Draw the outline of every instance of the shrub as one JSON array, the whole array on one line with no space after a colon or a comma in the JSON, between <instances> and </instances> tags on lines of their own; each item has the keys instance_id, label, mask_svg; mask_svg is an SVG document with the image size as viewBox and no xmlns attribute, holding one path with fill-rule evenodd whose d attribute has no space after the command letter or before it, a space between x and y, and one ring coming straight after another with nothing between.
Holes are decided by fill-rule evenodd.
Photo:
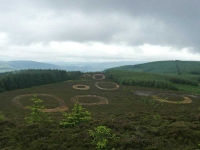
<instances>
[{"instance_id":1,"label":"shrub","mask_svg":"<svg viewBox=\"0 0 200 150\"><path fill-rule=\"evenodd\" d=\"M93 143L97 146L95 147L99 150L105 149L107 146L109 138L111 140L116 140L116 136L115 134L111 134L110 131L111 129L105 126L99 126L95 128L94 127L94 132L93 130L89 130L89 135L93 137Z\"/></svg>"},{"instance_id":2,"label":"shrub","mask_svg":"<svg viewBox=\"0 0 200 150\"><path fill-rule=\"evenodd\" d=\"M60 123L61 126L66 127L72 127L82 122L85 122L91 120L90 113L89 111L84 111L84 108L79 104L75 104L73 109L72 110L71 114L70 112L69 114L64 112L63 115L65 116L65 120L64 118Z\"/></svg>"},{"instance_id":3,"label":"shrub","mask_svg":"<svg viewBox=\"0 0 200 150\"><path fill-rule=\"evenodd\" d=\"M44 106L40 104L44 101L38 98L37 99L37 95L33 95L35 96L29 100L32 100L34 102L33 106L28 107L31 109L31 113L30 116L25 118L25 120L26 120L28 124L37 123L43 123L50 122L51 120L51 118L42 110L45 110L45 106Z\"/></svg>"}]
</instances>

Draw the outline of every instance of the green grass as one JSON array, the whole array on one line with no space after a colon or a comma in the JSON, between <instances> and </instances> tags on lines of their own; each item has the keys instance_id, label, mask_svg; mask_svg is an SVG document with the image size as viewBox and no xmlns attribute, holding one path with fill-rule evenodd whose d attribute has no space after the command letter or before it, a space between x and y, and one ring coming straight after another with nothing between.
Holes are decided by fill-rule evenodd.
<instances>
[{"instance_id":1,"label":"green grass","mask_svg":"<svg viewBox=\"0 0 200 150\"><path fill-rule=\"evenodd\" d=\"M92 140L89 135L88 130L92 130L96 127L101 125L111 128L113 133L118 137L117 141L109 141L108 149L114 148L117 150L133 149L140 150L167 150L171 149L175 150L186 149L195 149L200 141L200 125L199 114L200 98L189 97L193 100L191 104L180 104L178 105L166 103L161 104L156 101L154 102L150 97L140 96L134 93L137 91L152 91L162 97L161 93L180 94L184 94L184 92L158 89L145 87L131 86L122 85L119 89L112 91L101 90L95 87L96 80L91 79L86 81L82 81L83 77L79 80L52 84L0 93L0 110L5 117L5 121L0 122L0 135L1 149L12 150L14 149L19 150L27 149L26 150L44 149L53 150L57 149L62 150L68 149L73 150L94 150L95 146L91 142ZM62 113L51 113L50 115L52 118L53 122L48 124L40 124L26 125L24 118L29 116L30 111L22 109L12 104L12 99L18 95L29 94L33 94L42 93L54 95L64 100L69 109L69 113L74 105L70 98L79 95L93 95L102 96L108 99L109 103L108 105L87 106L82 106L91 113L92 120L88 123L82 123L72 128L63 128L58 124L63 118ZM82 91L73 89L72 86L78 83L81 84L85 84L91 87L89 91ZM107 82L112 82L114 81L106 79Z\"/></svg>"}]
</instances>

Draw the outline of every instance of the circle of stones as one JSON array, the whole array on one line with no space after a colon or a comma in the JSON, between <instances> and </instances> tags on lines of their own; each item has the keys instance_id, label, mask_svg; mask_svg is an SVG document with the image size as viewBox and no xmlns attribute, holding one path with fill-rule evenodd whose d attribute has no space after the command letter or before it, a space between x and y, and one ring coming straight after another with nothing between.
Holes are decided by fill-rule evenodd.
<instances>
[{"instance_id":1,"label":"circle of stones","mask_svg":"<svg viewBox=\"0 0 200 150\"><path fill-rule=\"evenodd\" d=\"M102 90L115 90L119 88L119 85L113 82L96 82L95 85L96 87ZM113 84L117 86L114 88L103 88L97 85L101 83L106 84L104 83Z\"/></svg>"},{"instance_id":2,"label":"circle of stones","mask_svg":"<svg viewBox=\"0 0 200 150\"><path fill-rule=\"evenodd\" d=\"M29 108L22 105L19 100L24 97L35 96L33 95L41 96L45 96L53 98L57 101L59 102L59 106L51 109L46 109L42 111L47 112L59 112L68 110L68 108L63 100L58 97L54 96L55 95L43 94L26 94L24 95L20 95L13 98L12 102L17 106L24 109L29 109Z\"/></svg>"},{"instance_id":3,"label":"circle of stones","mask_svg":"<svg viewBox=\"0 0 200 150\"><path fill-rule=\"evenodd\" d=\"M184 100L176 102L175 101L171 101L166 99L163 99L155 95L153 96L152 96L156 101L168 103L175 104L187 104L192 103L192 100L190 98L183 96L181 96L185 99Z\"/></svg>"},{"instance_id":4,"label":"circle of stones","mask_svg":"<svg viewBox=\"0 0 200 150\"><path fill-rule=\"evenodd\" d=\"M109 103L109 101L104 97L93 95L77 95L79 96L75 96L71 98L71 101L75 103L77 103L81 105L86 105L90 106L97 105L104 105ZM82 97L91 97L99 99L101 101L93 103L79 102L78 99Z\"/></svg>"},{"instance_id":5,"label":"circle of stones","mask_svg":"<svg viewBox=\"0 0 200 150\"><path fill-rule=\"evenodd\" d=\"M96 80L102 80L105 79L105 75L101 74L94 74L92 78ZM98 76L102 76L102 78L98 79L95 77Z\"/></svg>"},{"instance_id":6,"label":"circle of stones","mask_svg":"<svg viewBox=\"0 0 200 150\"><path fill-rule=\"evenodd\" d=\"M82 90L89 90L90 88L90 87L86 85L79 84L77 85L73 85L74 90L75 89ZM82 87L79 87L80 86Z\"/></svg>"}]
</instances>

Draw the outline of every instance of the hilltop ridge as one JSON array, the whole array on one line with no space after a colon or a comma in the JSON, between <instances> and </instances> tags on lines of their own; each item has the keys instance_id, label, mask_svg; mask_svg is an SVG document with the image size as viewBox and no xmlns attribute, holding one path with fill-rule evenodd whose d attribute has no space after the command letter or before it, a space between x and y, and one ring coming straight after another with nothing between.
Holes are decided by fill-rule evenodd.
<instances>
[{"instance_id":1,"label":"hilltop ridge","mask_svg":"<svg viewBox=\"0 0 200 150\"><path fill-rule=\"evenodd\" d=\"M107 69L110 70L128 70L142 72L158 73L163 74L180 74L178 75L185 74L195 74L199 75L200 73L200 61L182 61L177 60L173 61L158 61L141 64L135 65L129 65L118 67Z\"/></svg>"}]
</instances>

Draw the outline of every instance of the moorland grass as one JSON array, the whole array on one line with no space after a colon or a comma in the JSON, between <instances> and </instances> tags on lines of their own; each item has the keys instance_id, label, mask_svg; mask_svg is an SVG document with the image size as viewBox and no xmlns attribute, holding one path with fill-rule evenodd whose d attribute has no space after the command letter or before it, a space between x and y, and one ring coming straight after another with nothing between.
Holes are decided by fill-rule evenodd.
<instances>
[{"instance_id":1,"label":"moorland grass","mask_svg":"<svg viewBox=\"0 0 200 150\"><path fill-rule=\"evenodd\" d=\"M14 149L19 150L24 149L28 150L43 149L53 150L57 149L62 150L66 149L75 150L82 150L95 149L94 145L90 142L92 141L87 130L91 130L100 125L109 127L118 138L116 141L109 141L108 149L114 148L117 150L131 149L158 150L167 150L171 149L175 150L186 149L193 149L197 148L200 138L200 124L199 115L200 97L190 97L193 103L176 105L168 103L161 103L156 101L152 101L152 98L147 96L144 102L144 96L141 96L134 93L136 91L151 91L158 94L158 93L182 94L188 95L182 91L176 91L166 90L144 87L131 86L121 85L119 89L112 91L101 90L95 87L95 82L93 79L85 81L84 82L81 77L80 80L52 84L24 89L0 93L0 110L5 117L5 120L0 122L0 135L1 149L13 150ZM53 122L48 124L35 124L27 125L24 119L31 111L19 108L12 104L12 99L20 94L44 93L56 96L62 98L70 109L65 112L70 112L74 105L70 98L79 95L98 95L104 97L109 100L109 105L82 106L91 113L92 120L87 123L82 123L72 128L63 128L58 124L63 118L62 113L51 113L50 115L52 118ZM72 85L77 84L86 84L92 88L87 91L73 90ZM110 80L106 79L105 82L113 82Z\"/></svg>"}]
</instances>

